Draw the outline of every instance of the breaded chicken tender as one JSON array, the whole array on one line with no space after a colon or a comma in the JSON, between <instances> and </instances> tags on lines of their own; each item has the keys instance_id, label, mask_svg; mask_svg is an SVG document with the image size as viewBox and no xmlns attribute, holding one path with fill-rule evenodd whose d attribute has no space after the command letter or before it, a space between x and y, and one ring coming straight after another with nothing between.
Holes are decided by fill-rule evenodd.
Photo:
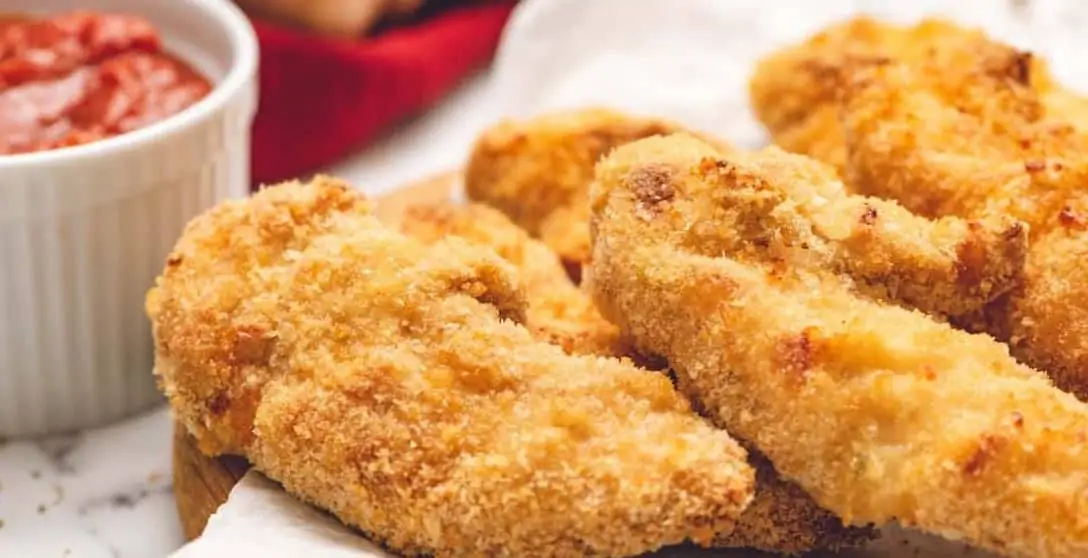
<instances>
[{"instance_id":1,"label":"breaded chicken tender","mask_svg":"<svg viewBox=\"0 0 1088 558\"><path fill-rule=\"evenodd\" d=\"M727 532L751 499L753 473L739 444L694 415L666 378L615 359L567 355L559 347L534 340L523 326L526 300L511 267L489 251L452 238L428 247L378 224L363 197L335 179L318 179L309 184L290 183L266 189L246 201L225 202L194 220L183 234L147 302L156 343L156 371L176 413L208 454L239 453L292 493L321 507L400 553L445 556L632 556L689 539L708 544L715 533Z\"/></svg>"},{"instance_id":2,"label":"breaded chicken tender","mask_svg":"<svg viewBox=\"0 0 1088 558\"><path fill-rule=\"evenodd\" d=\"M1059 386L1088 399L1088 281L1088 265L1079 255L1088 252L1088 189L1088 135L1062 113L1052 110L1037 89L1029 54L1009 50L1000 56L980 58L954 75L937 76L924 61L914 64L885 63L858 70L845 95L844 118L849 154L847 178L860 192L893 198L923 215L994 219L1010 216L1024 221L1030 228L1032 243L1022 287L1000 306L988 311L985 325L990 332L1010 342L1017 357L1052 374Z\"/></svg>"},{"instance_id":3,"label":"breaded chicken tender","mask_svg":"<svg viewBox=\"0 0 1088 558\"><path fill-rule=\"evenodd\" d=\"M1013 49L991 39L980 30L964 28L947 21L928 19L911 26L893 25L862 16L830 27L801 43L776 52L758 62L749 87L754 111L769 131L774 142L787 150L808 155L832 165L841 172L845 169L847 159L843 129L840 123L840 98L856 67L882 61L897 61L910 65L925 59L930 61L927 70L935 80L961 73L963 67L972 67L977 59L999 57ZM1051 110L1088 123L1088 103L1053 81L1042 60L1035 58L1023 58L1024 70L1038 76L1033 85Z\"/></svg>"},{"instance_id":4,"label":"breaded chicken tender","mask_svg":"<svg viewBox=\"0 0 1088 558\"><path fill-rule=\"evenodd\" d=\"M843 114L850 155L846 177L858 191L899 199L906 207L922 215L1011 216L1030 224L1033 238L1063 226L1061 214L1067 208L1079 214L1088 209L1081 186L1088 170L1088 136L1077 131L1072 124L1050 115L1030 86L1032 77L1027 71L1030 54L1010 50L997 57L979 59L953 76L936 76L923 61L910 65L889 62L858 69L845 95Z\"/></svg>"},{"instance_id":5,"label":"breaded chicken tender","mask_svg":"<svg viewBox=\"0 0 1088 558\"><path fill-rule=\"evenodd\" d=\"M426 243L433 243L453 235L493 249L518 270L527 295L526 325L536 337L561 346L567 351L618 357L629 356L630 348L618 341L618 329L602 318L588 295L572 283L556 255L496 210L481 204L459 205L446 202L409 207L400 226L405 233ZM820 549L834 549L858 545L873 536L873 530L844 527L839 519L817 505L799 487L780 478L765 458L753 453L749 459L757 474L755 498L739 519L734 532L716 537L712 545L721 548L751 548L780 553L797 553Z\"/></svg>"},{"instance_id":6,"label":"breaded chicken tender","mask_svg":"<svg viewBox=\"0 0 1088 558\"><path fill-rule=\"evenodd\" d=\"M773 146L759 152L730 151L728 163L716 156L722 152L691 136L677 135L666 145L674 145L675 161L656 161L646 166L645 180L649 183L655 171L667 178L675 166L704 165L696 170L712 178L685 184L683 210L676 213L675 227L685 235L684 243L715 244L718 250L740 260L756 260L780 265L818 268L853 278L859 290L879 299L908 306L938 317L961 316L977 312L1019 284L1025 257L1027 232L1018 221L1007 219L985 223L952 217L931 221L914 215L892 201L848 194L829 167L802 156L789 154ZM717 174L728 176L728 186L721 186Z\"/></svg>"},{"instance_id":7,"label":"breaded chicken tender","mask_svg":"<svg viewBox=\"0 0 1088 558\"><path fill-rule=\"evenodd\" d=\"M465 190L470 199L496 207L531 235L540 239L561 257L568 269L576 276L582 264L588 260L589 246L587 197L595 163L615 147L637 139L680 131L681 126L667 121L634 116L603 108L589 108L547 114L522 122L504 120L484 131L476 141L465 172Z\"/></svg>"},{"instance_id":8,"label":"breaded chicken tender","mask_svg":"<svg viewBox=\"0 0 1088 558\"><path fill-rule=\"evenodd\" d=\"M752 199L704 193L754 189L782 155L773 151L760 155L724 154L683 136L643 140L618 149L599 164L592 192L593 281L589 284L599 308L644 350L665 356L675 371L682 391L705 408L712 418L764 452L782 475L798 483L819 503L851 523L902 524L1012 556L1039 558L1074 558L1088 554L1088 407L1055 387L1046 376L1013 360L1006 346L986 336L961 332L928 316L876 299L846 273L804 257L777 257L796 249L787 235L769 235L769 244L758 253L737 248L731 209ZM783 221L763 221L772 232L782 230Z\"/></svg>"},{"instance_id":9,"label":"breaded chicken tender","mask_svg":"<svg viewBox=\"0 0 1088 558\"><path fill-rule=\"evenodd\" d=\"M525 325L537 338L560 346L568 353L593 354L604 356L627 356L628 350L620 340L618 329L601 317L589 296L572 282L558 256L543 243L532 238L498 210L483 204L456 205L451 202L411 205L405 213L401 225L402 232L427 244L433 244L453 235L492 249L501 257L515 267L525 290L528 304Z\"/></svg>"}]
</instances>

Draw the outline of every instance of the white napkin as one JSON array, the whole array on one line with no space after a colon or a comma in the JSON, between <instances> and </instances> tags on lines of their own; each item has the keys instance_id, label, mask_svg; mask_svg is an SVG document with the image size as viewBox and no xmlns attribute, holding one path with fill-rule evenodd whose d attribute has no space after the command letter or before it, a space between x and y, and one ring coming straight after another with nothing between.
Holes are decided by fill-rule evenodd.
<instances>
[{"instance_id":1,"label":"white napkin","mask_svg":"<svg viewBox=\"0 0 1088 558\"><path fill-rule=\"evenodd\" d=\"M1088 25L1088 7L1076 0L997 1L993 0L931 0L908 2L869 0L670 0L540 0L523 4L509 25L497 60L494 90L496 101L507 116L524 117L556 109L602 104L635 112L671 118L692 128L722 136L741 146L758 147L767 138L748 107L747 83L755 61L764 54L800 40L826 25L863 11L892 21L911 22L927 15L942 15L969 25L983 27L998 38L1040 52L1049 58L1066 85L1088 90L1088 69L1076 60L1088 40L1077 36L1078 26Z\"/></svg>"},{"instance_id":2,"label":"white napkin","mask_svg":"<svg viewBox=\"0 0 1088 558\"><path fill-rule=\"evenodd\" d=\"M210 519L202 537L173 554L172 558L242 558L250 556L268 558L290 557L335 558L386 557L391 555L366 539L349 530L334 518L293 498L278 485L252 470L234 487L228 500Z\"/></svg>"},{"instance_id":3,"label":"white napkin","mask_svg":"<svg viewBox=\"0 0 1088 558\"><path fill-rule=\"evenodd\" d=\"M173 554L170 558L298 558L398 558L344 526L334 518L290 496L278 485L255 471L249 471L232 491L228 500L210 519L202 537ZM883 529L883 538L861 549L844 552L838 558L951 558L961 556L976 558L992 558L988 554L936 538L910 532L892 526ZM765 554L740 550L728 552L679 548L663 550L650 558L766 558Z\"/></svg>"},{"instance_id":4,"label":"white napkin","mask_svg":"<svg viewBox=\"0 0 1088 558\"><path fill-rule=\"evenodd\" d=\"M747 107L747 78L757 57L860 10L893 20L912 21L925 14L942 14L968 24L982 26L1003 39L1047 55L1057 73L1068 85L1086 89L1088 74L1075 60L1088 38L1077 38L1076 29L1088 26L1088 6L1074 0L1001 1L993 0L930 1L794 0L524 0L508 25L497 59L490 92L504 115L525 117L547 110L598 104L674 119L691 127L725 137L740 145L757 146L766 139ZM331 518L292 498L257 473L250 473L233 491L231 497L210 522L203 538L174 555L185 558L294 557L389 556ZM947 557L964 555L962 546L890 528L883 540L848 555L858 557ZM693 555L693 550L665 552L668 556ZM971 556L983 558L977 550Z\"/></svg>"}]
</instances>

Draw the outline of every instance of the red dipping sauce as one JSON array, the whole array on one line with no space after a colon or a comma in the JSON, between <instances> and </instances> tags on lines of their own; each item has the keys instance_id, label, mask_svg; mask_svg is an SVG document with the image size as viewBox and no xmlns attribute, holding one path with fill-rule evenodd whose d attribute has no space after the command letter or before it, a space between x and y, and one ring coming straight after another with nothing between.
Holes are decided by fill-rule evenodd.
<instances>
[{"instance_id":1,"label":"red dipping sauce","mask_svg":"<svg viewBox=\"0 0 1088 558\"><path fill-rule=\"evenodd\" d=\"M135 130L164 119L196 103L212 90L210 82L181 60L163 52L159 32L146 20L133 15L72 12L41 19L33 19L0 15L0 155L41 151L83 144Z\"/></svg>"}]
</instances>

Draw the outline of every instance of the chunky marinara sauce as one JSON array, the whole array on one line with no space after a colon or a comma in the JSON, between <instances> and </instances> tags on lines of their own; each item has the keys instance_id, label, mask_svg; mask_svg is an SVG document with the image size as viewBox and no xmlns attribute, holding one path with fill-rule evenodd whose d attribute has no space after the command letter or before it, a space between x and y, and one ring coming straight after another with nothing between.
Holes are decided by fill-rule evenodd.
<instances>
[{"instance_id":1,"label":"chunky marinara sauce","mask_svg":"<svg viewBox=\"0 0 1088 558\"><path fill-rule=\"evenodd\" d=\"M192 105L208 94L213 87L207 80L182 61L164 52L158 32L147 20L131 15L73 12L37 19L0 15L0 155L40 151L82 144L125 133L159 121Z\"/></svg>"}]
</instances>

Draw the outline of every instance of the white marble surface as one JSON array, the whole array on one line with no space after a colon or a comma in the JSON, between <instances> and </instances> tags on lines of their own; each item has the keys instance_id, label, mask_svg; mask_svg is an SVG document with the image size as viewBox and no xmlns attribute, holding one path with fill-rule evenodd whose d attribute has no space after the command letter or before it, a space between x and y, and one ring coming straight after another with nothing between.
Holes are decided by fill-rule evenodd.
<instances>
[{"instance_id":1,"label":"white marble surface","mask_svg":"<svg viewBox=\"0 0 1088 558\"><path fill-rule=\"evenodd\" d=\"M103 429L55 439L35 441L0 441L0 558L161 558L181 546L183 540L171 490L170 451L173 426L167 410L163 408ZM326 170L348 179L368 193L379 194L413 179L457 168L466 155L472 136L496 116L487 96L488 74L483 74L471 79L427 115L403 125L369 149Z\"/></svg>"},{"instance_id":2,"label":"white marble surface","mask_svg":"<svg viewBox=\"0 0 1088 558\"><path fill-rule=\"evenodd\" d=\"M0 449L0 557L134 558L163 556L181 543L181 535L170 487L170 459L171 423L167 410L160 409L111 427L72 436L32 442L6 442Z\"/></svg>"}]
</instances>

